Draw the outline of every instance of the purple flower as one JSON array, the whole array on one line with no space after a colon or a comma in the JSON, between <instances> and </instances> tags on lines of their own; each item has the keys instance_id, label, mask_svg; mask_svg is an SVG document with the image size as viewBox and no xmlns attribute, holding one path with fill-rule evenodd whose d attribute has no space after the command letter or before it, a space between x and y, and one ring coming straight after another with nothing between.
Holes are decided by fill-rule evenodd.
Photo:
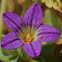
<instances>
[{"instance_id":1,"label":"purple flower","mask_svg":"<svg viewBox=\"0 0 62 62\"><path fill-rule=\"evenodd\" d=\"M42 47L41 46L41 42L48 42L52 41L57 40L60 35L60 32L55 28L51 26L47 25L41 25L40 26L43 15L41 7L37 4L35 4L29 8L25 13L23 19L19 16L13 13L9 12L4 13L3 16L3 20L6 25L13 31L11 32L4 37L1 43L1 47L5 49L9 49L9 50L18 48L18 47L22 46L23 50L31 57L36 57L40 55Z\"/></svg>"}]
</instances>

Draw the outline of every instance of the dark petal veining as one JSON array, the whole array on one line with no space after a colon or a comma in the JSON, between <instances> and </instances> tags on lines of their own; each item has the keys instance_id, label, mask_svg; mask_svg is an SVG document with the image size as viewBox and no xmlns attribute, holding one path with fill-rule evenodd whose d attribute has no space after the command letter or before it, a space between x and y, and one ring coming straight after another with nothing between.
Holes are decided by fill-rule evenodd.
<instances>
[{"instance_id":1,"label":"dark petal veining","mask_svg":"<svg viewBox=\"0 0 62 62\"><path fill-rule=\"evenodd\" d=\"M58 30L55 28L51 26L47 25L41 25L38 29L38 36L37 34L38 38L38 40L39 38L41 42L48 42L56 40L59 38L60 34L59 30ZM42 35L43 37L40 39L40 38Z\"/></svg>"},{"instance_id":2,"label":"dark petal veining","mask_svg":"<svg viewBox=\"0 0 62 62\"><path fill-rule=\"evenodd\" d=\"M52 41L57 40L60 35L60 33L57 29L53 27L48 25L44 25L40 26L43 15L41 7L37 4L35 4L29 8L25 13L23 19L23 21L21 17L13 13L9 12L4 13L3 16L3 20L4 22L13 32L8 33L2 40L1 43L1 47L5 49L9 49L9 50L18 48L18 47L22 46L23 50L31 57L36 57L40 55L42 47L41 44L41 42L48 42ZM21 41L16 33L17 32L19 31L19 34L20 32L23 36L23 34L26 34L24 33L22 34L20 31L24 31L23 32L25 31L23 27L24 27L25 26L25 28L27 24L28 26L27 25L28 29L25 29L29 31L30 34L30 32L33 33L34 32L33 29L34 31L33 26L39 29L35 32L37 35L37 37L35 35L35 38L38 38L37 40L31 43L27 44L25 44ZM31 28L30 27L32 27L32 31ZM24 26L22 27L23 24ZM21 38L21 35L20 36Z\"/></svg>"},{"instance_id":3,"label":"dark petal veining","mask_svg":"<svg viewBox=\"0 0 62 62\"><path fill-rule=\"evenodd\" d=\"M3 20L4 22L11 30L17 32L15 31L21 30L21 25L23 21L21 17L15 14L10 12L7 12L3 14Z\"/></svg>"},{"instance_id":4,"label":"dark petal veining","mask_svg":"<svg viewBox=\"0 0 62 62\"><path fill-rule=\"evenodd\" d=\"M42 47L41 49L41 44L38 40L34 42L33 42L30 44L26 44L22 46L25 52L31 57L36 57L40 55Z\"/></svg>"},{"instance_id":5,"label":"dark petal veining","mask_svg":"<svg viewBox=\"0 0 62 62\"><path fill-rule=\"evenodd\" d=\"M5 49L11 49L9 50L14 49L15 49L23 45L23 43L19 38L15 32L11 32L9 33L5 36L1 42L1 47Z\"/></svg>"},{"instance_id":6,"label":"dark petal veining","mask_svg":"<svg viewBox=\"0 0 62 62\"><path fill-rule=\"evenodd\" d=\"M25 13L23 19L25 23L26 24L32 26L34 26L38 28L40 26L43 15L41 7L37 4L35 4L29 8Z\"/></svg>"}]
</instances>

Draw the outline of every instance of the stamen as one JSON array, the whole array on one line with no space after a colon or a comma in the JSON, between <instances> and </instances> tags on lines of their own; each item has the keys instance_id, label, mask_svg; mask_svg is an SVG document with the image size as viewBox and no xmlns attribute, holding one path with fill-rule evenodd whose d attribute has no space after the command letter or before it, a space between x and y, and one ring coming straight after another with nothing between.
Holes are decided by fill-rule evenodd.
<instances>
[{"instance_id":1,"label":"stamen","mask_svg":"<svg viewBox=\"0 0 62 62\"><path fill-rule=\"evenodd\" d=\"M44 37L42 36L41 36L40 39Z\"/></svg>"},{"instance_id":2,"label":"stamen","mask_svg":"<svg viewBox=\"0 0 62 62\"><path fill-rule=\"evenodd\" d=\"M35 36L30 36L28 32L25 37L25 40L23 42L26 44L34 42L33 41L33 37Z\"/></svg>"},{"instance_id":3,"label":"stamen","mask_svg":"<svg viewBox=\"0 0 62 62\"><path fill-rule=\"evenodd\" d=\"M23 35L21 31L18 32L18 35L24 44L32 43L33 41L37 40L35 33L35 32L37 29L32 26L31 28L30 26L26 27L28 26L24 27L25 26L22 27Z\"/></svg>"},{"instance_id":4,"label":"stamen","mask_svg":"<svg viewBox=\"0 0 62 62\"><path fill-rule=\"evenodd\" d=\"M33 38L35 36L31 36L33 40Z\"/></svg>"},{"instance_id":5,"label":"stamen","mask_svg":"<svg viewBox=\"0 0 62 62\"><path fill-rule=\"evenodd\" d=\"M26 41L22 41L26 44L28 44L28 42Z\"/></svg>"},{"instance_id":6,"label":"stamen","mask_svg":"<svg viewBox=\"0 0 62 62\"><path fill-rule=\"evenodd\" d=\"M32 39L31 41L28 43L32 43Z\"/></svg>"}]
</instances>

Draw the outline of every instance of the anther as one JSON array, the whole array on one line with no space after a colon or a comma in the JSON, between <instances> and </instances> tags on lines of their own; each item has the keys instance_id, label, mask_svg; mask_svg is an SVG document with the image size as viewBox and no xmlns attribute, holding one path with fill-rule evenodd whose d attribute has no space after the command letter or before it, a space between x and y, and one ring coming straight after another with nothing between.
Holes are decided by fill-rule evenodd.
<instances>
[{"instance_id":1,"label":"anther","mask_svg":"<svg viewBox=\"0 0 62 62\"><path fill-rule=\"evenodd\" d=\"M41 36L40 39L44 37L42 36Z\"/></svg>"}]
</instances>

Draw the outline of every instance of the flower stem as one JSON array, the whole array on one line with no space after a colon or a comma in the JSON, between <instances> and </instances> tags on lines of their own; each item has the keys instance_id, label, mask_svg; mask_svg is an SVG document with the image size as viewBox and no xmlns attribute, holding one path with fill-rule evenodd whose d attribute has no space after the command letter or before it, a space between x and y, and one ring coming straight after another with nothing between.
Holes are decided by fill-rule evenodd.
<instances>
[{"instance_id":1,"label":"flower stem","mask_svg":"<svg viewBox=\"0 0 62 62\"><path fill-rule=\"evenodd\" d=\"M19 57L23 59L24 60L28 60L28 56L24 51L22 47L19 47L18 49L18 53Z\"/></svg>"},{"instance_id":2,"label":"flower stem","mask_svg":"<svg viewBox=\"0 0 62 62\"><path fill-rule=\"evenodd\" d=\"M28 4L29 0L25 0L25 2L21 15L22 19L24 15L24 14L28 7Z\"/></svg>"},{"instance_id":3,"label":"flower stem","mask_svg":"<svg viewBox=\"0 0 62 62\"><path fill-rule=\"evenodd\" d=\"M2 16L5 11L6 13L7 8L7 4L8 0L1 0L1 6L0 17L0 35L4 33L2 33L3 29L3 25Z\"/></svg>"}]
</instances>

